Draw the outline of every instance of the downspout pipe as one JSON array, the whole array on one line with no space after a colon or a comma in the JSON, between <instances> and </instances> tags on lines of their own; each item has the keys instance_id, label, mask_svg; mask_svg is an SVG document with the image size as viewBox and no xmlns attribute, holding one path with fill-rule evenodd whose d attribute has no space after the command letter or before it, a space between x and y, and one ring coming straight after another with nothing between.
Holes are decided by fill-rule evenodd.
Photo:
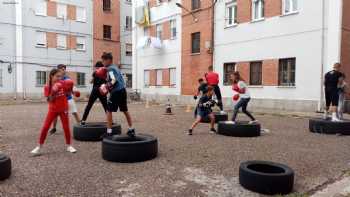
<instances>
[{"instance_id":1,"label":"downspout pipe","mask_svg":"<svg viewBox=\"0 0 350 197\"><path fill-rule=\"evenodd\" d=\"M326 9L325 2L327 0L322 0L322 24L321 49L321 64L320 83L320 96L318 106L318 111L321 112L323 111L324 99L324 75L325 57L325 19L326 21L325 13L326 15L325 7Z\"/></svg>"}]
</instances>

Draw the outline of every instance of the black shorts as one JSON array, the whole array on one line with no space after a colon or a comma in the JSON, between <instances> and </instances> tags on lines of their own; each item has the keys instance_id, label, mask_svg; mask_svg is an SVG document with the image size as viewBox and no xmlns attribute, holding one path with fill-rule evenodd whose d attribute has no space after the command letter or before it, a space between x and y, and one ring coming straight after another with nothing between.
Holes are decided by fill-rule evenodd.
<instances>
[{"instance_id":1,"label":"black shorts","mask_svg":"<svg viewBox=\"0 0 350 197\"><path fill-rule=\"evenodd\" d=\"M338 106L339 100L339 94L338 89L333 89L329 90L325 90L326 106L328 107L332 105L333 106Z\"/></svg>"},{"instance_id":2,"label":"black shorts","mask_svg":"<svg viewBox=\"0 0 350 197\"><path fill-rule=\"evenodd\" d=\"M127 94L126 89L121 89L123 90L115 91L112 90L108 99L107 107L107 111L110 112L117 112L118 110L118 109L122 112L126 112L128 111L127 102Z\"/></svg>"}]
</instances>

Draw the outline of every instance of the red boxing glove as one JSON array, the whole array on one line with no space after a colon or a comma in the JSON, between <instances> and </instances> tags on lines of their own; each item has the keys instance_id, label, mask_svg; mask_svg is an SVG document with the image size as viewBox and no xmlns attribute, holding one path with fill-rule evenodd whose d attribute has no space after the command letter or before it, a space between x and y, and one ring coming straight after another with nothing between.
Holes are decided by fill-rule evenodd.
<instances>
[{"instance_id":1,"label":"red boxing glove","mask_svg":"<svg viewBox=\"0 0 350 197\"><path fill-rule=\"evenodd\" d=\"M64 80L64 89L66 93L71 92L72 92L74 85L74 81L70 79L66 79L68 80Z\"/></svg>"},{"instance_id":2,"label":"red boxing glove","mask_svg":"<svg viewBox=\"0 0 350 197\"><path fill-rule=\"evenodd\" d=\"M73 93L75 97L79 98L81 95L80 91L74 91Z\"/></svg>"},{"instance_id":3,"label":"red boxing glove","mask_svg":"<svg viewBox=\"0 0 350 197\"><path fill-rule=\"evenodd\" d=\"M240 96L241 95L237 94L233 96L233 101L238 101L240 97Z\"/></svg>"},{"instance_id":4,"label":"red boxing glove","mask_svg":"<svg viewBox=\"0 0 350 197\"><path fill-rule=\"evenodd\" d=\"M242 94L243 94L247 91L246 90L244 87L243 89L239 89L238 92Z\"/></svg>"},{"instance_id":5,"label":"red boxing glove","mask_svg":"<svg viewBox=\"0 0 350 197\"><path fill-rule=\"evenodd\" d=\"M55 94L60 91L63 87L63 84L60 82L56 82L56 83L52 85L51 89L51 93L54 94Z\"/></svg>"},{"instance_id":6,"label":"red boxing glove","mask_svg":"<svg viewBox=\"0 0 350 197\"><path fill-rule=\"evenodd\" d=\"M234 84L232 88L234 91L239 92L240 92L240 89L238 85L236 84Z\"/></svg>"},{"instance_id":7,"label":"red boxing glove","mask_svg":"<svg viewBox=\"0 0 350 197\"><path fill-rule=\"evenodd\" d=\"M99 91L102 96L104 96L108 94L109 90L107 85L106 84L102 84L99 88Z\"/></svg>"},{"instance_id":8,"label":"red boxing glove","mask_svg":"<svg viewBox=\"0 0 350 197\"><path fill-rule=\"evenodd\" d=\"M96 69L95 74L95 76L102 79L106 79L107 77L107 69L105 67L101 67L101 68Z\"/></svg>"}]
</instances>

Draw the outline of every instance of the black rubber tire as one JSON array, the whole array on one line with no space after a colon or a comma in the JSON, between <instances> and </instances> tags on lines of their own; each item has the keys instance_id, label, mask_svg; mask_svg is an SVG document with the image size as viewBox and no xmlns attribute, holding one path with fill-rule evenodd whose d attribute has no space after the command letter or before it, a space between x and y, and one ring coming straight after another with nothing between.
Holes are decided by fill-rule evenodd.
<instances>
[{"instance_id":1,"label":"black rubber tire","mask_svg":"<svg viewBox=\"0 0 350 197\"><path fill-rule=\"evenodd\" d=\"M157 157L158 151L158 139L150 135L142 134L137 134L135 138L132 138L125 135L119 136L118 135L105 137L102 142L102 155L103 159L114 162L127 163L140 162L149 160L153 159Z\"/></svg>"},{"instance_id":2,"label":"black rubber tire","mask_svg":"<svg viewBox=\"0 0 350 197\"><path fill-rule=\"evenodd\" d=\"M217 133L222 135L236 137L257 137L261 135L261 126L259 123L251 124L247 123L249 122L236 122L234 125L232 121L225 121L223 122L219 122L217 126Z\"/></svg>"},{"instance_id":3,"label":"black rubber tire","mask_svg":"<svg viewBox=\"0 0 350 197\"><path fill-rule=\"evenodd\" d=\"M213 113L215 117L215 123L217 123L221 121L227 121L228 119L228 113L213 112ZM200 121L203 123L210 123L210 118L208 117L204 118Z\"/></svg>"},{"instance_id":4,"label":"black rubber tire","mask_svg":"<svg viewBox=\"0 0 350 197\"><path fill-rule=\"evenodd\" d=\"M294 183L294 172L292 169L285 165L277 163L265 161L248 161L240 164L239 170L239 182L244 188L254 192L270 195L275 195L279 194L283 195L291 193L293 189Z\"/></svg>"},{"instance_id":5,"label":"black rubber tire","mask_svg":"<svg viewBox=\"0 0 350 197\"><path fill-rule=\"evenodd\" d=\"M12 168L12 164L11 160L7 155L0 153L0 181L4 180L10 177Z\"/></svg>"},{"instance_id":6,"label":"black rubber tire","mask_svg":"<svg viewBox=\"0 0 350 197\"><path fill-rule=\"evenodd\" d=\"M87 124L83 126L81 125L74 125L73 130L73 135L75 140L82 141L101 141L103 137L102 136L106 133L107 129L106 123L100 122L94 122L96 123L91 122L93 123L85 123ZM115 124L112 127L112 133L115 135L117 135L121 134L121 129L122 131L121 125Z\"/></svg>"},{"instance_id":7,"label":"black rubber tire","mask_svg":"<svg viewBox=\"0 0 350 197\"><path fill-rule=\"evenodd\" d=\"M334 122L330 121L332 120L316 119L310 119L309 122L309 128L310 132L316 133L327 134L335 134L350 135L350 121Z\"/></svg>"}]
</instances>

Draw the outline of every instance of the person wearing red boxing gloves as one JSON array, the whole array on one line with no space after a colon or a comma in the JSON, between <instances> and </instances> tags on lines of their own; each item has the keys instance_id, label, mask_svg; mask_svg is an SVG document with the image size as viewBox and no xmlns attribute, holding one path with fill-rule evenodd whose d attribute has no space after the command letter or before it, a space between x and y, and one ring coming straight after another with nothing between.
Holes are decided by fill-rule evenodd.
<instances>
[{"instance_id":1,"label":"person wearing red boxing gloves","mask_svg":"<svg viewBox=\"0 0 350 197\"><path fill-rule=\"evenodd\" d=\"M235 93L233 97L233 100L239 102L234 106L234 110L232 120L234 123L236 120L236 118L240 108L242 108L242 112L246 114L251 120L249 123L252 124L257 122L257 121L250 112L247 111L247 107L250 100L250 95L248 89L248 87L240 75L241 74L237 71L232 74L231 75L231 79L233 82L232 89Z\"/></svg>"},{"instance_id":2,"label":"person wearing red boxing gloves","mask_svg":"<svg viewBox=\"0 0 350 197\"><path fill-rule=\"evenodd\" d=\"M78 124L79 122L80 124L80 119L76 105L76 104L73 98L73 94L74 95L80 94L79 93L74 86L74 82L66 74L66 65L62 64L58 64L60 65L57 65L57 69L61 71L63 75L62 80L63 80L67 83L65 83L67 91L66 95L68 102L68 107L69 111L73 116ZM50 133L51 135L55 133L56 133L57 129L56 130L57 124L57 118L53 123L53 127L50 131Z\"/></svg>"},{"instance_id":3,"label":"person wearing red boxing gloves","mask_svg":"<svg viewBox=\"0 0 350 197\"><path fill-rule=\"evenodd\" d=\"M100 86L106 83L107 74L107 70L104 66L101 61L98 61L95 65L95 70L92 77L93 77L92 81L93 85L92 91L91 91L88 103L86 107L85 108L83 116L81 121L81 125L85 125L90 111L93 105L97 99L99 99L102 105L105 112L107 111L107 92L103 94L101 94L99 90Z\"/></svg>"},{"instance_id":4,"label":"person wearing red boxing gloves","mask_svg":"<svg viewBox=\"0 0 350 197\"><path fill-rule=\"evenodd\" d=\"M37 156L41 154L41 150L47 136L48 131L53 121L59 117L60 117L64 131L66 144L67 144L67 151L71 153L75 153L76 149L71 145L71 137L69 124L68 109L68 104L66 96L67 90L65 82L61 80L62 76L61 72L57 69L53 69L50 73L49 78L49 82L44 88L44 94L47 99L49 106L47 115L43 126L41 132L39 140L39 145L31 151L32 156Z\"/></svg>"},{"instance_id":5,"label":"person wearing red boxing gloves","mask_svg":"<svg viewBox=\"0 0 350 197\"><path fill-rule=\"evenodd\" d=\"M214 92L216 97L218 101L218 105L221 111L221 113L224 113L223 108L222 97L220 88L218 84L219 84L219 77L218 73L214 72L213 71L213 66L211 66L208 68L208 72L205 74L205 78L206 80L208 85L213 87L214 88Z\"/></svg>"}]
</instances>

